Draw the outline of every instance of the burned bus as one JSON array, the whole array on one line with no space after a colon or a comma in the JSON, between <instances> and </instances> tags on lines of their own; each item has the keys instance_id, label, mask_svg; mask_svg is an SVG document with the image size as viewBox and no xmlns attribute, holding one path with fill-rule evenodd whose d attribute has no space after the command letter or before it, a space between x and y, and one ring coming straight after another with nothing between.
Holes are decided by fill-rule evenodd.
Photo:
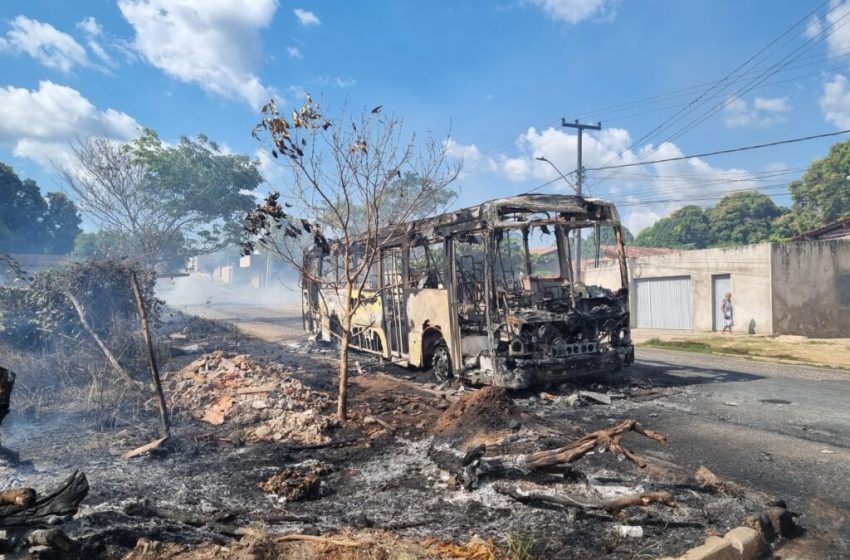
<instances>
[{"instance_id":1,"label":"burned bus","mask_svg":"<svg viewBox=\"0 0 850 560\"><path fill-rule=\"evenodd\" d=\"M412 367L430 368L439 379L456 377L470 383L519 388L564 381L574 377L618 371L634 361L634 348L630 337L627 265L622 230L615 205L603 200L564 195L530 194L484 202L480 205L397 226L392 236L385 236L360 296L362 302L352 320L351 346ZM334 251L315 262L323 283L303 281L305 327L328 341L339 326L339 297L334 285ZM619 285L615 290L583 283L575 266L576 240L580 235L599 261L601 230L614 240L613 254L619 265Z\"/></svg>"}]
</instances>

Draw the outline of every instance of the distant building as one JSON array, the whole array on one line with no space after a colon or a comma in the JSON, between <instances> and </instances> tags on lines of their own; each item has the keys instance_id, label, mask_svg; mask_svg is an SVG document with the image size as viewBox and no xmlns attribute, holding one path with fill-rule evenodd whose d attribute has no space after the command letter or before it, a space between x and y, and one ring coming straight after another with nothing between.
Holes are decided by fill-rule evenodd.
<instances>
[{"instance_id":1,"label":"distant building","mask_svg":"<svg viewBox=\"0 0 850 560\"><path fill-rule=\"evenodd\" d=\"M795 334L813 337L850 337L850 239L830 239L819 241L794 241L786 243L765 243L737 247L679 251L664 254L629 258L629 280L632 326L637 328L718 331L722 329L720 303L725 293L733 293L735 331L756 334ZM587 266L583 275L584 282L614 288L620 286L619 269L612 261L601 261L599 267Z\"/></svg>"},{"instance_id":2,"label":"distant building","mask_svg":"<svg viewBox=\"0 0 850 560\"><path fill-rule=\"evenodd\" d=\"M847 216L802 234L794 238L793 241L810 240L850 239L850 216Z\"/></svg>"}]
</instances>

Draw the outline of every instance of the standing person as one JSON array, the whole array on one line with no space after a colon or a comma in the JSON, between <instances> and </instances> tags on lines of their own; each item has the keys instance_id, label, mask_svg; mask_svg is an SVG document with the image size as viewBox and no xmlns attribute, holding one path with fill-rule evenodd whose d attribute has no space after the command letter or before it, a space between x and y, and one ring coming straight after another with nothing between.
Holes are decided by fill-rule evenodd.
<instances>
[{"instance_id":1,"label":"standing person","mask_svg":"<svg viewBox=\"0 0 850 560\"><path fill-rule=\"evenodd\" d=\"M720 305L724 320L724 325L721 334L725 334L728 330L729 334L732 334L733 316L733 307L731 299L731 292L726 294Z\"/></svg>"}]
</instances>

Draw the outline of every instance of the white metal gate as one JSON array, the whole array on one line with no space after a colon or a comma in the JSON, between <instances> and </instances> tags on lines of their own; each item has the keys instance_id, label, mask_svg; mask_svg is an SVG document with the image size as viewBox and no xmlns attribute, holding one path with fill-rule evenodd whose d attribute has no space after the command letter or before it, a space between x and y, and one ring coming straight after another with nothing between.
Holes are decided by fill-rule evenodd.
<instances>
[{"instance_id":1,"label":"white metal gate","mask_svg":"<svg viewBox=\"0 0 850 560\"><path fill-rule=\"evenodd\" d=\"M713 322L715 331L721 331L723 328L723 315L720 307L726 293L731 293L731 276L728 274L712 275L712 288Z\"/></svg>"},{"instance_id":2,"label":"white metal gate","mask_svg":"<svg viewBox=\"0 0 850 560\"><path fill-rule=\"evenodd\" d=\"M669 329L690 330L692 326L691 284L689 276L678 277L636 279L637 320L637 328Z\"/></svg>"}]
</instances>

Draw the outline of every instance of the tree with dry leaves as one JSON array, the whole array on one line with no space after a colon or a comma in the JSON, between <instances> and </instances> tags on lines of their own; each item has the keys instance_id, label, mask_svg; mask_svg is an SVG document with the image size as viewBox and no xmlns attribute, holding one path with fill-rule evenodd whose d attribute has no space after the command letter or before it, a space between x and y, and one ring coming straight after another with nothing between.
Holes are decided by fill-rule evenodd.
<instances>
[{"instance_id":1,"label":"tree with dry leaves","mask_svg":"<svg viewBox=\"0 0 850 560\"><path fill-rule=\"evenodd\" d=\"M405 222L437 212L441 202L448 202L454 196L448 186L458 177L460 162L448 158L445 141L428 136L422 140L406 132L401 119L383 112L380 107L357 114L342 112L334 117L325 116L320 105L308 96L304 104L285 116L273 100L262 108L260 121L252 134L264 143L280 166L284 176L282 192L273 192L252 210L246 219L244 253L250 255L259 245L279 256L300 274L304 286L321 299L323 309L333 307L338 313L332 335L338 339L339 361L339 385L337 413L341 421L346 419L352 318L367 298L375 298L376 290L364 290L370 274L377 268L383 242L403 234ZM332 281L321 269L323 258L332 254L336 263Z\"/></svg>"},{"instance_id":2,"label":"tree with dry leaves","mask_svg":"<svg viewBox=\"0 0 850 560\"><path fill-rule=\"evenodd\" d=\"M108 245L108 253L114 258L129 256L145 266L161 266L167 262L185 262L188 257L213 252L238 242L241 232L241 220L255 203L250 193L263 181L255 162L249 156L229 153L204 135L193 138L183 137L175 144L166 143L152 130L146 128L138 138L126 143L120 143L104 138L77 139L71 143L72 164L58 168L65 183L74 194L82 212L102 229L94 242Z\"/></svg>"}]
</instances>

